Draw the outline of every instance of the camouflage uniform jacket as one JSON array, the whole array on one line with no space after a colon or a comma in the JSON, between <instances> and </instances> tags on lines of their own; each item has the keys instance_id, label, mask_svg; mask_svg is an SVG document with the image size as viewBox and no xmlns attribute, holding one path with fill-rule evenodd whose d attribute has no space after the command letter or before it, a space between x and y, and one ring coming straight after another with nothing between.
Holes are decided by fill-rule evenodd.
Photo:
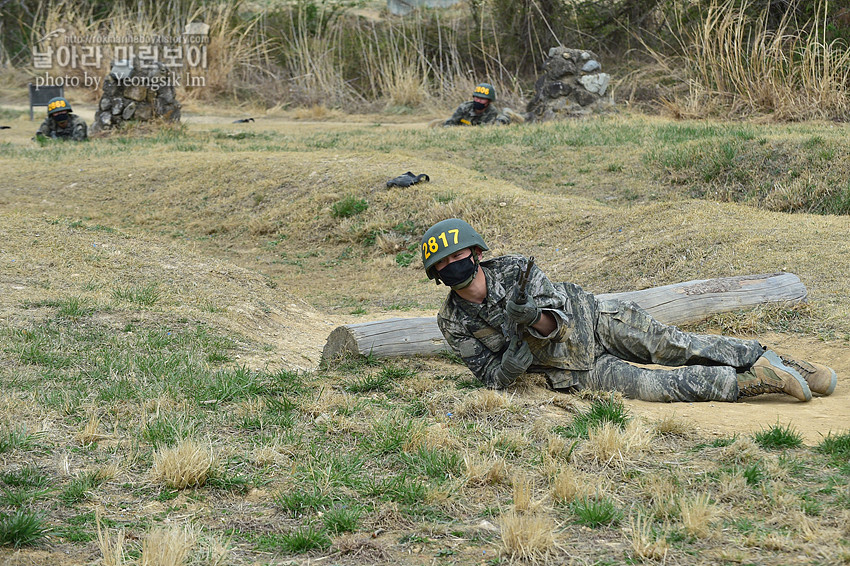
<instances>
[{"instance_id":1,"label":"camouflage uniform jacket","mask_svg":"<svg viewBox=\"0 0 850 566\"><path fill-rule=\"evenodd\" d=\"M473 106L473 101L468 101L461 104L450 118L444 122L443 126L469 125L510 124L510 120L507 115L500 111L491 104L479 115L475 113Z\"/></svg>"},{"instance_id":2,"label":"camouflage uniform jacket","mask_svg":"<svg viewBox=\"0 0 850 566\"><path fill-rule=\"evenodd\" d=\"M84 120L75 114L71 113L68 119L68 124L63 129L58 125L52 117L47 117L40 126L35 137L42 136L54 139L68 139L76 141L87 140L87 126Z\"/></svg>"},{"instance_id":3,"label":"camouflage uniform jacket","mask_svg":"<svg viewBox=\"0 0 850 566\"><path fill-rule=\"evenodd\" d=\"M454 292L450 293L438 314L438 326L453 351L461 357L472 373L488 387L497 388L504 386L497 381L496 374L515 327L506 315L506 302L515 292L520 274L525 270L526 260L523 256L502 256L480 263L486 277L487 297L481 305L464 300ZM596 357L603 350L596 344L595 329L598 309L595 297L572 283L551 283L541 270L535 266L530 273L526 291L534 300L538 307L554 316L558 328L545 337L533 328L526 329L524 336L534 356L534 361L529 371L542 370L549 376L555 388L567 388L577 384L577 374L582 374L593 368Z\"/></svg>"}]
</instances>

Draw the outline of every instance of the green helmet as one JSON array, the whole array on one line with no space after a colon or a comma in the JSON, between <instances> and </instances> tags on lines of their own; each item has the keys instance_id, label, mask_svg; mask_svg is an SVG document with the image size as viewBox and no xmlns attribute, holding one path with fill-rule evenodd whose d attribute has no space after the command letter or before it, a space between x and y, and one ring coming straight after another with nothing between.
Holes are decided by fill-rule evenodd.
<instances>
[{"instance_id":1,"label":"green helmet","mask_svg":"<svg viewBox=\"0 0 850 566\"><path fill-rule=\"evenodd\" d=\"M71 112L72 110L70 103L66 99L62 97L54 97L48 102L47 111L48 116L51 116L57 113L64 112Z\"/></svg>"},{"instance_id":2,"label":"green helmet","mask_svg":"<svg viewBox=\"0 0 850 566\"><path fill-rule=\"evenodd\" d=\"M474 97L477 97L490 100L495 102L496 96L495 90L493 86L487 83L479 83L475 88L473 94Z\"/></svg>"},{"instance_id":3,"label":"green helmet","mask_svg":"<svg viewBox=\"0 0 850 566\"><path fill-rule=\"evenodd\" d=\"M453 218L439 222L428 229L423 236L420 244L423 264L429 279L437 279L437 274L434 264L457 251L476 246L483 250L489 249L480 235L466 222L460 219Z\"/></svg>"}]
</instances>

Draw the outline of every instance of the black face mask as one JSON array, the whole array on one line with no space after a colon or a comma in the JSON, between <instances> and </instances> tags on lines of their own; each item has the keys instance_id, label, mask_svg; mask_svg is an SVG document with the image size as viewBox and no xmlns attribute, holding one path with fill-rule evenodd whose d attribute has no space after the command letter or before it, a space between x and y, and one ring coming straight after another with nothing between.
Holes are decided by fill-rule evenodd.
<instances>
[{"instance_id":1,"label":"black face mask","mask_svg":"<svg viewBox=\"0 0 850 566\"><path fill-rule=\"evenodd\" d=\"M473 106L474 110L479 111L485 109L487 105L483 103L477 101L473 101Z\"/></svg>"},{"instance_id":2,"label":"black face mask","mask_svg":"<svg viewBox=\"0 0 850 566\"><path fill-rule=\"evenodd\" d=\"M437 271L440 279L444 284L456 290L467 287L472 281L477 272L478 264L473 258L474 254L472 253L467 257L448 264L441 269Z\"/></svg>"},{"instance_id":3,"label":"black face mask","mask_svg":"<svg viewBox=\"0 0 850 566\"><path fill-rule=\"evenodd\" d=\"M55 114L53 117L54 121L58 123L63 123L67 121L68 119L68 114Z\"/></svg>"}]
</instances>

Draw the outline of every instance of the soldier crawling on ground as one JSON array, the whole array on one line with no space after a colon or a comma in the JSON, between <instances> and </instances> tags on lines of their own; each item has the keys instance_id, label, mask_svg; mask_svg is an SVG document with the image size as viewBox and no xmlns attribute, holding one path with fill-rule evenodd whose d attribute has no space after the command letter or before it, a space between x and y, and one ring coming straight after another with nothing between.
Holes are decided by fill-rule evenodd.
<instances>
[{"instance_id":1,"label":"soldier crawling on ground","mask_svg":"<svg viewBox=\"0 0 850 566\"><path fill-rule=\"evenodd\" d=\"M491 389L511 386L525 371L545 373L553 389L571 391L586 389L621 392L625 397L650 401L732 401L765 393L784 393L808 402L814 393L827 396L835 390L836 373L824 365L797 360L768 350L757 341L716 335L694 334L660 323L632 301L601 300L572 283L551 283L541 270L521 256L503 256L481 261L482 253L489 249L480 235L462 219L446 219L434 225L421 238L422 261L428 277L452 288L438 315L438 326L452 350L461 357L473 374ZM517 293L519 279L527 277L524 297ZM659 364L669 369L652 369L633 364Z\"/></svg>"},{"instance_id":2,"label":"soldier crawling on ground","mask_svg":"<svg viewBox=\"0 0 850 566\"><path fill-rule=\"evenodd\" d=\"M491 84L481 83L475 87L471 101L464 102L456 109L453 115L441 125L446 126L469 125L487 125L491 124L506 125L512 123L508 113L497 109L493 104L496 98L495 89Z\"/></svg>"},{"instance_id":3,"label":"soldier crawling on ground","mask_svg":"<svg viewBox=\"0 0 850 566\"><path fill-rule=\"evenodd\" d=\"M36 134L36 139L58 139L78 141L87 140L87 126L84 120L77 115L72 113L71 105L65 98L57 97L50 100L47 107L47 116L40 126Z\"/></svg>"}]
</instances>

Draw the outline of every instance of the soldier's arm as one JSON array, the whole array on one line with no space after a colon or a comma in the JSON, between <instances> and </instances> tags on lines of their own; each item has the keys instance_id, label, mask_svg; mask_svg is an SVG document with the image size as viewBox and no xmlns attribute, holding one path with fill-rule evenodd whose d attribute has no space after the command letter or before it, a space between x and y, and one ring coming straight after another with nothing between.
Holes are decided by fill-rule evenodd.
<instances>
[{"instance_id":1,"label":"soldier's arm","mask_svg":"<svg viewBox=\"0 0 850 566\"><path fill-rule=\"evenodd\" d=\"M50 137L51 130L49 124L48 119L45 119L39 127L36 133L36 137Z\"/></svg>"},{"instance_id":2,"label":"soldier's arm","mask_svg":"<svg viewBox=\"0 0 850 566\"><path fill-rule=\"evenodd\" d=\"M462 325L438 318L438 325L443 335L453 352L460 357L471 372L488 388L499 389L511 384L502 382L498 371L501 366L501 352L493 352L480 341L466 331Z\"/></svg>"},{"instance_id":3,"label":"soldier's arm","mask_svg":"<svg viewBox=\"0 0 850 566\"><path fill-rule=\"evenodd\" d=\"M464 116L463 105L460 105L455 111L452 116L443 123L443 126L456 126L461 124L461 120Z\"/></svg>"},{"instance_id":4,"label":"soldier's arm","mask_svg":"<svg viewBox=\"0 0 850 566\"><path fill-rule=\"evenodd\" d=\"M557 342L563 341L572 326L566 305L568 299L557 290L540 268L535 265L530 272L527 287L530 296L534 299L535 303L542 311L540 320L528 329L529 333L536 338L545 339Z\"/></svg>"},{"instance_id":5,"label":"soldier's arm","mask_svg":"<svg viewBox=\"0 0 850 566\"><path fill-rule=\"evenodd\" d=\"M80 120L81 121L77 124L75 126L72 133L72 139L75 141L83 141L87 139L87 126L84 121Z\"/></svg>"}]
</instances>

